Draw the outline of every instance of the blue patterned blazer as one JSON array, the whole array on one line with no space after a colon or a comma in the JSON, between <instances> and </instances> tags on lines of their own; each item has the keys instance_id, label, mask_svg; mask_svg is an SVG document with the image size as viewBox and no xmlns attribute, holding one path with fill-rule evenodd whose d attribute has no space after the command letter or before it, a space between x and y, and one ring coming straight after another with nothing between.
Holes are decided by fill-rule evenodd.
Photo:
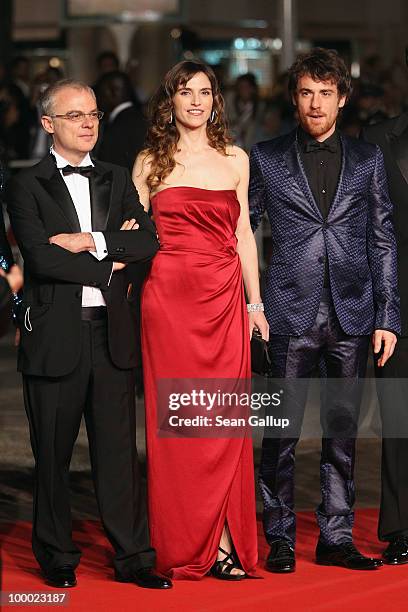
<instances>
[{"instance_id":1,"label":"blue patterned blazer","mask_svg":"<svg viewBox=\"0 0 408 612\"><path fill-rule=\"evenodd\" d=\"M400 333L399 299L397 287L397 269L396 246L392 221L392 205L388 193L382 154L379 147L342 135L342 165L338 186L326 220L322 216L308 183L300 158L296 129L290 134L255 145L250 153L251 173L249 193L251 224L254 232L266 210L271 227L272 254L267 273L264 302L271 333L300 336L313 325L316 318L323 288L326 256L328 261L331 294L338 319L344 332L350 335L368 335L375 329L385 329Z\"/></svg>"}]
</instances>

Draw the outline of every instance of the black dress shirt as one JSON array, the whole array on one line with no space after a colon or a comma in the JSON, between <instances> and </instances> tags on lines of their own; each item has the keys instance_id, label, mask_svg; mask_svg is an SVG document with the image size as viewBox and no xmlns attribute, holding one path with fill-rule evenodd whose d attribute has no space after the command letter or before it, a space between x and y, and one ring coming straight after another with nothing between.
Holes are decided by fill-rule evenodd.
<instances>
[{"instance_id":1,"label":"black dress shirt","mask_svg":"<svg viewBox=\"0 0 408 612\"><path fill-rule=\"evenodd\" d=\"M301 161L303 165L309 185L317 204L324 219L327 217L330 207L335 195L340 174L342 159L341 142L337 130L328 138L322 142L316 141L310 134L306 133L303 129L299 128L298 133L298 140L299 144Z\"/></svg>"},{"instance_id":2,"label":"black dress shirt","mask_svg":"<svg viewBox=\"0 0 408 612\"><path fill-rule=\"evenodd\" d=\"M337 130L328 138L322 142L317 141L309 134L299 127L298 132L298 138L301 161L303 165L310 188L324 220L326 219L331 205L335 195L341 171L342 157L341 142ZM325 267L324 288L329 287L329 275L328 262L326 253L325 262Z\"/></svg>"}]
</instances>

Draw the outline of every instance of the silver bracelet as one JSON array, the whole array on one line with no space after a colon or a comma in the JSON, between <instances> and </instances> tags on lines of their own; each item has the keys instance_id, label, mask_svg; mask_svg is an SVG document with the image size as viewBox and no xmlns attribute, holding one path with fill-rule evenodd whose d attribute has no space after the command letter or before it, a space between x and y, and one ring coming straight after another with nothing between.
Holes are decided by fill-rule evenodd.
<instances>
[{"instance_id":1,"label":"silver bracelet","mask_svg":"<svg viewBox=\"0 0 408 612\"><path fill-rule=\"evenodd\" d=\"M248 313L251 312L264 312L264 305L261 301L261 303L248 303L247 305L247 309Z\"/></svg>"}]
</instances>

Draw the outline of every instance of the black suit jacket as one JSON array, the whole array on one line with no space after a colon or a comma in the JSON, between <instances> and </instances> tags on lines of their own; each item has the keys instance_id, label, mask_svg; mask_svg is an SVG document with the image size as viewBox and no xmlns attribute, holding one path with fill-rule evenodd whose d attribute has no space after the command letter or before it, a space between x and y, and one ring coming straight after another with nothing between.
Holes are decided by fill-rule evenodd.
<instances>
[{"instance_id":1,"label":"black suit jacket","mask_svg":"<svg viewBox=\"0 0 408 612\"><path fill-rule=\"evenodd\" d=\"M271 333L300 336L312 327L318 312L325 275L326 259L329 272L331 296L340 325L345 333L351 335L368 335L375 329L385 329L400 333L399 297L397 290L397 253L392 221L392 204L389 197L382 153L378 147L342 135L342 167L337 189L326 220L324 219L311 190L300 159L296 129L289 134L255 145L251 152L251 175L249 189L251 225L256 229L266 209L271 227L272 255L267 275L264 302Z\"/></svg>"},{"instance_id":2,"label":"black suit jacket","mask_svg":"<svg viewBox=\"0 0 408 612\"><path fill-rule=\"evenodd\" d=\"M146 122L142 112L138 107L134 106L125 109L117 115L111 123L107 122L104 127L100 144L98 150L98 159L120 165L132 170L137 155L143 147L146 134Z\"/></svg>"},{"instance_id":3,"label":"black suit jacket","mask_svg":"<svg viewBox=\"0 0 408 612\"><path fill-rule=\"evenodd\" d=\"M398 280L401 305L401 332L402 336L408 336L408 112L397 117L376 125L371 126L364 129L362 135L365 140L379 145L383 153L388 183L390 198L394 206L393 220L397 244L398 272Z\"/></svg>"},{"instance_id":4,"label":"black suit jacket","mask_svg":"<svg viewBox=\"0 0 408 612\"><path fill-rule=\"evenodd\" d=\"M147 125L140 107L134 105L120 112L111 123L105 123L98 149L98 159L126 167L131 171L133 167L136 157L143 147L146 134ZM133 277L133 294L135 298L135 305L138 311L138 315L140 318L140 300L141 290L146 276L150 268L150 261L139 266L137 273Z\"/></svg>"},{"instance_id":5,"label":"black suit jacket","mask_svg":"<svg viewBox=\"0 0 408 612\"><path fill-rule=\"evenodd\" d=\"M24 319L18 364L19 370L28 375L56 377L70 373L78 363L80 349L82 289L84 285L96 287L102 291L108 309L109 349L113 363L119 368L126 369L136 366L139 360L137 348L138 319L132 296L128 294L129 280L136 263L152 258L158 249L155 227L141 205L127 170L111 164L95 161L95 174L90 180L90 186L93 230L104 232L108 253L107 258L100 262L88 252L74 254L56 245L49 244L49 237L56 234L80 232L80 228L74 205L52 155L48 155L34 167L23 170L9 181L6 188L6 200L13 230L24 259L25 282L22 315ZM138 230L119 231L124 219L135 218L140 226ZM111 278L112 260L129 264L125 270L113 273Z\"/></svg>"}]
</instances>

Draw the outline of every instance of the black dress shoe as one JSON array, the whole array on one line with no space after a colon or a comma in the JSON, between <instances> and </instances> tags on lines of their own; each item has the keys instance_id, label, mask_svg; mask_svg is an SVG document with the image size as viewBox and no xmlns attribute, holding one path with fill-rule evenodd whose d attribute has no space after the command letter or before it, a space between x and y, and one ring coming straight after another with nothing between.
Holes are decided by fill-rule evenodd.
<instances>
[{"instance_id":1,"label":"black dress shoe","mask_svg":"<svg viewBox=\"0 0 408 612\"><path fill-rule=\"evenodd\" d=\"M173 587L171 580L163 577L155 573L152 567L147 567L134 570L126 576L121 575L117 573L115 575L115 579L120 582L130 583L134 583L143 588L158 589L169 589Z\"/></svg>"},{"instance_id":2,"label":"black dress shoe","mask_svg":"<svg viewBox=\"0 0 408 612\"><path fill-rule=\"evenodd\" d=\"M404 564L408 563L408 536L399 536L391 540L388 546L381 556L386 564L395 565Z\"/></svg>"},{"instance_id":3,"label":"black dress shoe","mask_svg":"<svg viewBox=\"0 0 408 612\"><path fill-rule=\"evenodd\" d=\"M352 542L349 542L337 545L326 545L320 542L318 542L316 550L316 563L320 565L335 566L346 567L344 568L355 570L371 570L378 569L382 564L382 560L363 556L355 547Z\"/></svg>"},{"instance_id":4,"label":"black dress shoe","mask_svg":"<svg viewBox=\"0 0 408 612\"><path fill-rule=\"evenodd\" d=\"M294 547L285 540L278 540L273 542L266 563L266 569L271 572L280 573L290 573L295 571L295 564L296 566Z\"/></svg>"},{"instance_id":5,"label":"black dress shoe","mask_svg":"<svg viewBox=\"0 0 408 612\"><path fill-rule=\"evenodd\" d=\"M53 569L48 572L44 573L45 580L48 585L53 587L60 588L70 588L76 586L77 582L74 570L71 566L63 566Z\"/></svg>"}]
</instances>

